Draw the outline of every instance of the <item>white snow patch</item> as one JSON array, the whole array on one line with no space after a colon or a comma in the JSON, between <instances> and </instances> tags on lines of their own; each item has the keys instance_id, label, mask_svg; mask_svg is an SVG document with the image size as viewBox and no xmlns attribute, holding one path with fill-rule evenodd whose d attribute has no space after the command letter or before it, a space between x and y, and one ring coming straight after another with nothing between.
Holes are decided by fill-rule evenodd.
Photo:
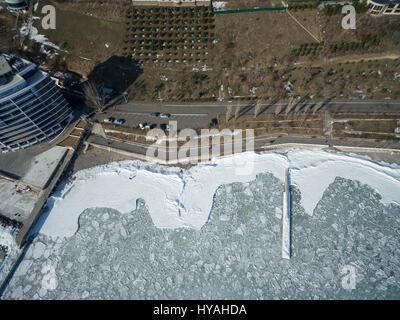
<instances>
[{"instance_id":1,"label":"white snow patch","mask_svg":"<svg viewBox=\"0 0 400 320\"><path fill-rule=\"evenodd\" d=\"M213 4L212 2L214 10L220 10L225 8L226 6L226 2L224 1L213 1Z\"/></svg>"},{"instance_id":2,"label":"white snow patch","mask_svg":"<svg viewBox=\"0 0 400 320\"><path fill-rule=\"evenodd\" d=\"M149 209L150 214L155 225L160 228L169 228L188 227L196 229L200 229L207 221L212 207L213 197L216 190L220 185L236 182L248 182L254 180L257 174L270 171L283 182L285 169L288 165L286 156L275 153L258 154L251 152L233 155L232 157L223 157L201 164L186 171L176 168L153 165L139 161L125 161L97 167L76 173L74 182L61 187L48 201L48 216L40 232L49 236L69 237L73 235L78 227L78 217L85 209L90 208L102 207L115 209L121 212L130 212L136 208L136 200L144 199ZM241 175L234 174L238 167L243 167L251 162L255 168L249 173L243 171ZM136 172L136 176L131 180L132 172Z\"/></svg>"},{"instance_id":3,"label":"white snow patch","mask_svg":"<svg viewBox=\"0 0 400 320\"><path fill-rule=\"evenodd\" d=\"M29 38L37 42L42 44L53 48L58 50L60 49L58 46L51 42L49 42L47 37L38 33L38 29L35 27L31 26L30 31L28 25L29 24L23 24L23 25L20 30L20 34Z\"/></svg>"},{"instance_id":4,"label":"white snow patch","mask_svg":"<svg viewBox=\"0 0 400 320\"><path fill-rule=\"evenodd\" d=\"M390 165L386 163L380 163L373 161L367 157L356 155L348 155L340 153L334 153L312 150L298 150L288 154L291 165L291 183L297 185L301 192L301 203L307 213L311 216L315 208L327 187L338 177L359 181L372 187L382 196L382 202L386 204L393 202L400 204L400 166L396 165Z\"/></svg>"},{"instance_id":5,"label":"white snow patch","mask_svg":"<svg viewBox=\"0 0 400 320\"><path fill-rule=\"evenodd\" d=\"M213 197L217 188L222 185L237 182L245 183L254 180L259 173L270 172L283 182L285 178L285 169L290 168L292 184L298 186L301 192L301 203L307 213L311 215L326 188L338 177L359 181L372 187L381 194L383 203L400 203L400 166L374 162L368 157L327 152L319 149L311 150L289 150L286 155L273 152L258 153L248 152L214 159L208 162L202 163L186 171L173 167L168 167L137 161L128 161L118 162L81 171L75 174L75 180L65 186L61 186L48 201L48 216L40 232L48 236L61 237L73 236L78 227L78 217L86 208L107 207L124 213L134 211L137 199L144 199L156 228L173 228L186 227L199 229L207 222L212 207ZM236 169L245 165L253 165L253 170L238 175ZM132 180L132 172L137 173Z\"/></svg>"}]
</instances>

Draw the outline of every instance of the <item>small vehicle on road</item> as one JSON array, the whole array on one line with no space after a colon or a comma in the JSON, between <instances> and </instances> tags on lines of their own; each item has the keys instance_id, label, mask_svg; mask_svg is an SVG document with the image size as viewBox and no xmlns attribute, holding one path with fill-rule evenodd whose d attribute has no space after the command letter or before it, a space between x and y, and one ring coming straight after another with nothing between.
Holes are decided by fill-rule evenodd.
<instances>
[{"instance_id":1,"label":"small vehicle on road","mask_svg":"<svg viewBox=\"0 0 400 320\"><path fill-rule=\"evenodd\" d=\"M158 112L153 112L155 113L150 113L149 116L152 117L156 117L160 116L160 113Z\"/></svg>"},{"instance_id":2,"label":"small vehicle on road","mask_svg":"<svg viewBox=\"0 0 400 320\"><path fill-rule=\"evenodd\" d=\"M115 120L114 123L116 124L123 125L121 124L125 123L125 119L117 119L119 120Z\"/></svg>"},{"instance_id":3,"label":"small vehicle on road","mask_svg":"<svg viewBox=\"0 0 400 320\"><path fill-rule=\"evenodd\" d=\"M105 118L103 121L106 123L114 123L115 119L116 118L110 117L109 118Z\"/></svg>"},{"instance_id":4,"label":"small vehicle on road","mask_svg":"<svg viewBox=\"0 0 400 320\"><path fill-rule=\"evenodd\" d=\"M218 124L218 119L217 118L213 118L211 121L211 125L213 126L217 126Z\"/></svg>"},{"instance_id":5,"label":"small vehicle on road","mask_svg":"<svg viewBox=\"0 0 400 320\"><path fill-rule=\"evenodd\" d=\"M171 115L168 113L161 113L160 116L162 118L170 118Z\"/></svg>"}]
</instances>

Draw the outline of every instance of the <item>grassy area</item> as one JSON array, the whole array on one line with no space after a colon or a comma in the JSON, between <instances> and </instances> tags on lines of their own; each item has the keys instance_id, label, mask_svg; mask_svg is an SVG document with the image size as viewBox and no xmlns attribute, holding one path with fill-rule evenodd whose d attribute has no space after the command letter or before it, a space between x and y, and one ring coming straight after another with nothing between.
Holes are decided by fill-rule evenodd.
<instances>
[{"instance_id":1,"label":"grassy area","mask_svg":"<svg viewBox=\"0 0 400 320\"><path fill-rule=\"evenodd\" d=\"M191 7L183 7L171 13L172 7L151 12L145 7L134 8L119 0L108 1L102 4L97 1L73 2L57 2L48 0L42 1L35 15L39 16L41 5L51 3L57 6L57 30L41 30L39 20L35 20L35 26L52 41L68 52L59 52L58 56L48 58L49 65L54 60L61 60L69 70L76 71L84 76L95 75L96 81L105 83L108 87L115 83L115 89L128 91L130 99L140 101L166 101L265 100L288 99L292 96L315 98L334 97L345 99L383 99L388 97L395 99L400 97L400 78L395 75L400 72L400 60L388 54L400 53L400 22L398 18L384 17L372 18L364 13L357 14L357 30L343 30L340 23L342 15L330 13L323 9L315 8L313 1L292 2L297 6L306 3L299 10L245 13L210 16L206 9ZM281 1L257 0L252 1L232 0L227 3L226 9L282 6ZM187 40L200 40L201 50L186 46L184 34L185 18L189 27L196 26L202 29L188 32ZM120 58L124 53L128 56L135 54L134 58L145 62L140 71L132 69L128 60ZM197 18L195 13L200 13L200 25L191 22ZM321 40L317 42L310 34ZM127 27L130 31L125 39Z\"/></svg>"},{"instance_id":2,"label":"grassy area","mask_svg":"<svg viewBox=\"0 0 400 320\"><path fill-rule=\"evenodd\" d=\"M39 33L45 35L49 40L57 45L63 50L67 51L66 59L68 60L68 67L74 71L87 75L95 65L105 60L114 55L121 55L121 51L124 34L124 26L122 22L109 21L85 15L69 9L71 5L65 7L53 1L40 1L37 11L35 15L41 16L41 7L48 4L52 4L56 6L57 18L57 26L55 30L44 30L41 26L40 20L34 20L34 26L38 29ZM86 60L79 57L90 59Z\"/></svg>"}]
</instances>

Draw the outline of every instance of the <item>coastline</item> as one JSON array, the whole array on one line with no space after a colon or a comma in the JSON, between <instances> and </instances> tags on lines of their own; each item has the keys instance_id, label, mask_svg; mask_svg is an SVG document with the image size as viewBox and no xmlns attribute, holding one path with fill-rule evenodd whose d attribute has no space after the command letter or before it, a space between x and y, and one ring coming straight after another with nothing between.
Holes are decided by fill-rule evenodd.
<instances>
[{"instance_id":1,"label":"coastline","mask_svg":"<svg viewBox=\"0 0 400 320\"><path fill-rule=\"evenodd\" d=\"M338 177L359 181L372 187L382 196L382 202L387 203L394 202L400 204L400 166L396 164L379 163L366 156L325 151L321 150L296 150L292 149L266 152L249 152L226 157L220 157L185 170L177 167L164 166L136 160L111 163L80 171L73 175L71 181L60 186L49 200L42 221L47 217L41 232L50 236L70 236L77 231L79 215L86 209L97 207L106 207L122 212L129 212L135 209L137 199L145 199L154 223L158 228L170 228L185 227L200 229L208 220L214 192L220 185L236 182L248 182L254 180L258 173L270 172L283 183L285 169L290 169L292 183L298 187L302 193L301 204L310 215L327 187ZM232 163L236 161L241 164L252 161L254 166L252 171L243 175L234 175L232 170L238 169ZM57 231L62 224L63 230ZM227 159L232 161L224 163ZM64 211L68 211L67 217Z\"/></svg>"}]
</instances>

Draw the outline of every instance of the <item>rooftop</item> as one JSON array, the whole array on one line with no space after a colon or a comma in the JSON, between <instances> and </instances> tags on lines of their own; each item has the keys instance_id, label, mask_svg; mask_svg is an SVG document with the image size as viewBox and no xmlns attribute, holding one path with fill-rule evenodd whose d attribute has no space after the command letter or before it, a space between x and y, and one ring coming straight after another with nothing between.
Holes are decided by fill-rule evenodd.
<instances>
[{"instance_id":1,"label":"rooftop","mask_svg":"<svg viewBox=\"0 0 400 320\"><path fill-rule=\"evenodd\" d=\"M8 62L5 57L6 56L0 55L0 77L1 77L11 72L12 70Z\"/></svg>"},{"instance_id":2,"label":"rooftop","mask_svg":"<svg viewBox=\"0 0 400 320\"><path fill-rule=\"evenodd\" d=\"M379 4L387 4L385 5L394 4L399 4L400 2L400 0L368 0L371 2Z\"/></svg>"}]
</instances>

